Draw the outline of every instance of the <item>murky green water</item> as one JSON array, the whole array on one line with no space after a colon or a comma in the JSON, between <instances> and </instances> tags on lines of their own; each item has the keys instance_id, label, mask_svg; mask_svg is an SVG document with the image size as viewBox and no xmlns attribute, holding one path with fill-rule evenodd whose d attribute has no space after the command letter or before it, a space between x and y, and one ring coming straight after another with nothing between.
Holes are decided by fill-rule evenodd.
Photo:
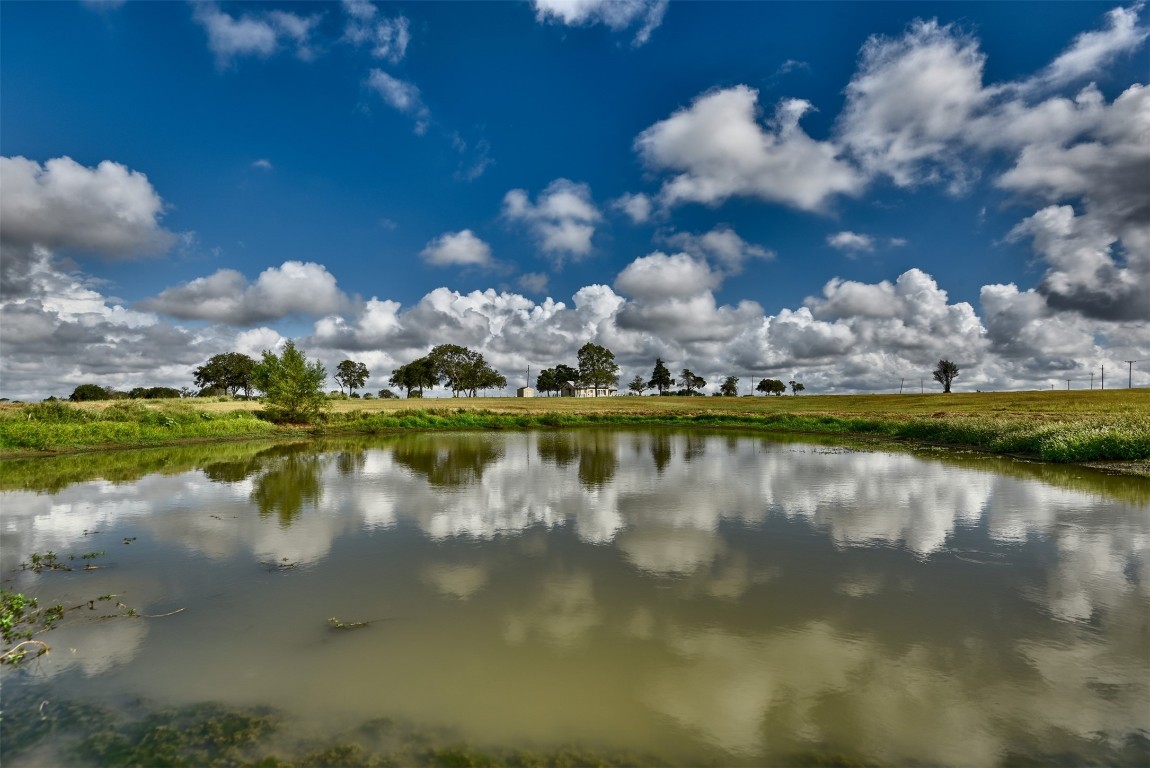
<instances>
[{"instance_id":1,"label":"murky green water","mask_svg":"<svg viewBox=\"0 0 1150 768\"><path fill-rule=\"evenodd\" d=\"M94 748L76 707L134 723L158 711L211 701L225 709L274 708L277 729L245 746L247 758L274 755L286 763L330 743L403 750L402 761L445 761L443 747L506 756L509 749L680 764L793 764L830 758L909 764L990 765L1024 760L1145 764L1150 760L1150 482L999 459L863 451L752 436L613 431L438 435L280 446L239 444L4 463L0 473L4 585L70 607L62 626L44 635L53 652L3 676L5 764L15 766L126 759L128 752ZM31 552L76 556L72 571L21 571ZM99 618L131 609L154 618ZM333 630L330 619L369 626ZM385 718L391 742L378 736Z\"/></svg>"}]
</instances>

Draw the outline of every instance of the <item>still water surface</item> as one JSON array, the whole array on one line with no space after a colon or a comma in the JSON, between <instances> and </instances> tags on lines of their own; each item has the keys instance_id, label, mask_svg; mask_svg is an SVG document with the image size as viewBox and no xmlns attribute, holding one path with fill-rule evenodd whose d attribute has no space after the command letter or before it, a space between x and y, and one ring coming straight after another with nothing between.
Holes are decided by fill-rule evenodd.
<instances>
[{"instance_id":1,"label":"still water surface","mask_svg":"<svg viewBox=\"0 0 1150 768\"><path fill-rule=\"evenodd\" d=\"M78 609L45 638L54 650L38 661L2 675L5 700L60 702L270 705L293 723L288 732L342 733L378 717L413 724L475 748L552 749L565 744L605 754L627 751L660 762L766 765L825 755L903 764L991 765L1029 759L1147 763L1150 725L1150 482L991 458L876 452L742 435L612 431L437 435L269 446L240 444L3 464L1 501L4 586L71 606L110 592L140 613L164 618L93 619ZM30 552L103 553L99 570L33 573L19 568ZM15 765L78 759L58 735L4 761ZM332 630L330 619L371 624L355 631Z\"/></svg>"}]
</instances>

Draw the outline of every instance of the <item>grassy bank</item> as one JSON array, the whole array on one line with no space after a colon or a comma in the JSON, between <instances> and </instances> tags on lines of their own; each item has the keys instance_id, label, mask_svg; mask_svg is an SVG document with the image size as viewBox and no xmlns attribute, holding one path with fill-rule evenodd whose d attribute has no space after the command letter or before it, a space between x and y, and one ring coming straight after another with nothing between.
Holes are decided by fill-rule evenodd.
<instances>
[{"instance_id":1,"label":"grassy bank","mask_svg":"<svg viewBox=\"0 0 1150 768\"><path fill-rule=\"evenodd\" d=\"M971 448L991 453L1021 455L1052 462L1150 462L1150 392L1142 389L1076 392L981 393L946 395L875 395L732 398L505 398L386 400L335 400L321 422L311 425L278 425L262 419L259 403L240 401L119 401L112 403L7 405L0 411L0 451L7 455L39 451L59 452L109 447L127 447L227 439L426 430L570 428L588 426L722 427L776 432L858 436Z\"/></svg>"}]
</instances>

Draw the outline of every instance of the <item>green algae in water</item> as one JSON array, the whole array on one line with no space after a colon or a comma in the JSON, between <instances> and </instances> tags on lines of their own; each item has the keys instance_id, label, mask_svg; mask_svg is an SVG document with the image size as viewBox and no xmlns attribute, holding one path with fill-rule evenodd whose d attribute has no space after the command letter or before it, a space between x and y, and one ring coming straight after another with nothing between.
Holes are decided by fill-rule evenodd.
<instances>
[{"instance_id":1,"label":"green algae in water","mask_svg":"<svg viewBox=\"0 0 1150 768\"><path fill-rule=\"evenodd\" d=\"M31 692L24 692L6 704L2 718L5 764L24 765L125 766L144 768L311 768L338 766L342 768L383 768L393 766L423 766L449 768L485 768L504 765L525 768L572 768L576 766L637 766L670 766L676 764L664 757L566 746L540 750L481 748L465 743L447 729L425 729L388 719L371 721L330 739L291 739L284 736L291 731L282 713L267 707L230 708L212 702L150 711L138 702L125 713L85 700L41 701Z\"/></svg>"}]
</instances>

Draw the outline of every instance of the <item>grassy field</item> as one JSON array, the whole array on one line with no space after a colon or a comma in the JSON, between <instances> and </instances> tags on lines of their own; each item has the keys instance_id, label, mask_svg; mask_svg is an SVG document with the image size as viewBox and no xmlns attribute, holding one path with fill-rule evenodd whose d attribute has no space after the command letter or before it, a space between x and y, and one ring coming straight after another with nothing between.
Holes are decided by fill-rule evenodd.
<instances>
[{"instance_id":1,"label":"grassy field","mask_svg":"<svg viewBox=\"0 0 1150 768\"><path fill-rule=\"evenodd\" d=\"M261 419L259 402L220 399L165 401L125 401L67 404L3 405L0 409L0 452L6 455L162 444L186 441L351 433L379 433L417 429L520 429L615 425L737 428L779 432L837 434L966 447L990 452L1022 455L1056 462L1150 461L1150 389L908 395L857 395L718 398L714 397L522 398L435 398L404 400L333 399L323 421L314 425L277 425Z\"/></svg>"}]
</instances>

